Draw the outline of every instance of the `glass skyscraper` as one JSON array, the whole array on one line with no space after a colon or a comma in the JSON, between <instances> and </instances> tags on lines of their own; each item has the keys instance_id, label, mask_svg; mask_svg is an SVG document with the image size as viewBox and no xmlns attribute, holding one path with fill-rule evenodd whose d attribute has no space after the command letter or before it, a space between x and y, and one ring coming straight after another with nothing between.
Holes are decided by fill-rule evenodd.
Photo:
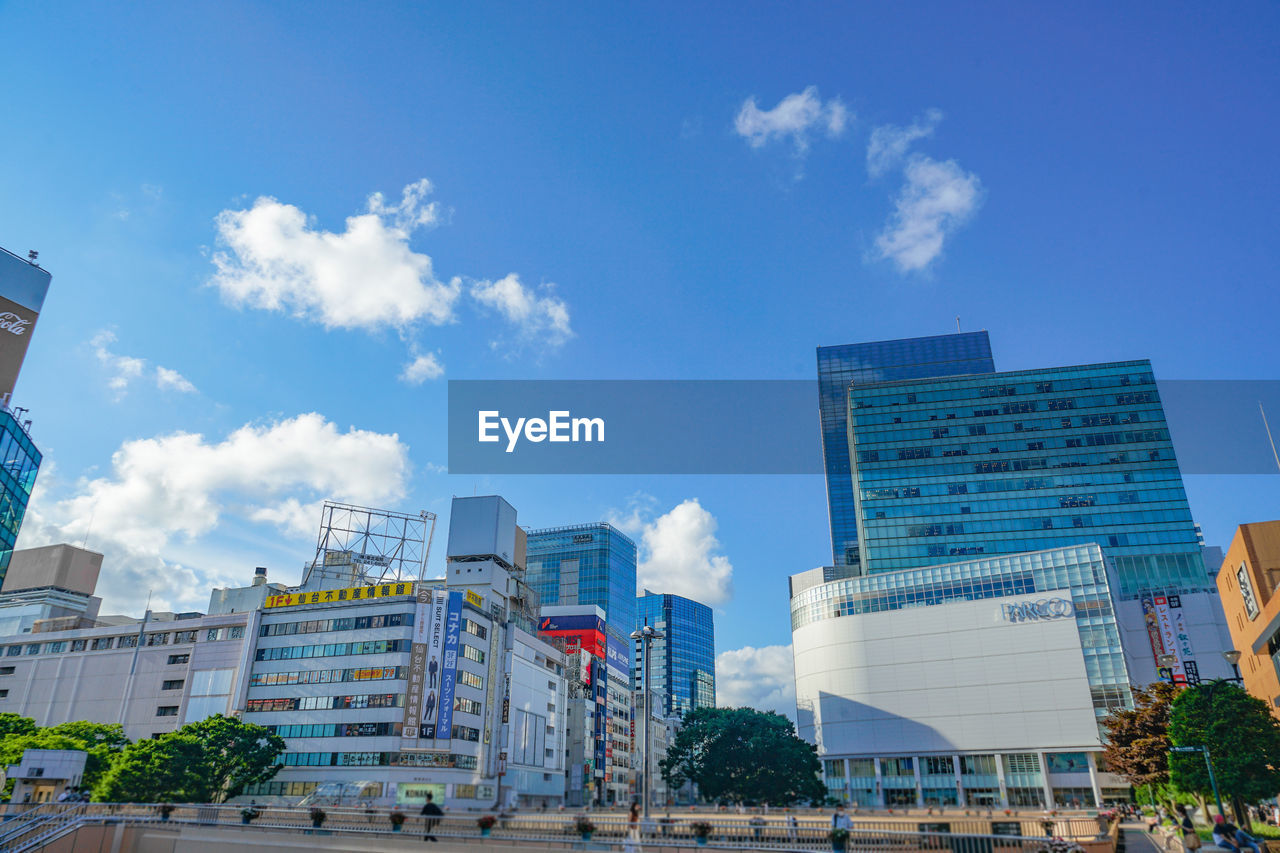
<instances>
[{"instance_id":1,"label":"glass skyscraper","mask_svg":"<svg viewBox=\"0 0 1280 853\"><path fill-rule=\"evenodd\" d=\"M42 454L35 446L23 425L7 407L0 407L0 583L3 582L42 459Z\"/></svg>"},{"instance_id":2,"label":"glass skyscraper","mask_svg":"<svg viewBox=\"0 0 1280 853\"><path fill-rule=\"evenodd\" d=\"M827 483L833 558L836 576L859 575L862 571L858 540L858 518L850 475L849 442L847 430L848 392L850 384L969 374L991 373L995 370L987 331L817 348L820 411L825 474Z\"/></svg>"},{"instance_id":3,"label":"glass skyscraper","mask_svg":"<svg viewBox=\"0 0 1280 853\"><path fill-rule=\"evenodd\" d=\"M854 384L849 394L851 467L860 551L865 572L892 571L1095 542L1102 546L1118 575L1113 593L1124 599L1150 589L1200 589L1209 586L1195 529L1150 363L1145 360L908 381Z\"/></svg>"},{"instance_id":4,"label":"glass skyscraper","mask_svg":"<svg viewBox=\"0 0 1280 853\"><path fill-rule=\"evenodd\" d=\"M527 531L526 582L538 593L540 606L595 605L605 610L607 630L617 638L629 643L629 635L636 625L637 550L634 542L611 525L602 522Z\"/></svg>"},{"instance_id":5,"label":"glass skyscraper","mask_svg":"<svg viewBox=\"0 0 1280 853\"><path fill-rule=\"evenodd\" d=\"M663 639L651 641L649 657L650 672L649 687L665 695L664 711L668 714L682 715L697 708L715 707L715 659L713 613L707 605L673 594L658 594L647 591L638 598L636 629L651 625L666 635ZM633 664L634 688L640 690L644 679L640 642L636 640ZM654 710L659 709L655 698Z\"/></svg>"}]
</instances>

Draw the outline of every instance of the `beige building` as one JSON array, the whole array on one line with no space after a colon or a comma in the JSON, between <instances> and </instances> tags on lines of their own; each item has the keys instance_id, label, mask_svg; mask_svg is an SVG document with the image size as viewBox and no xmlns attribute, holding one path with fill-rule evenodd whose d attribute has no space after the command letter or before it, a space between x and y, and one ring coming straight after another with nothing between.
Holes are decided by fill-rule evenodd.
<instances>
[{"instance_id":1,"label":"beige building","mask_svg":"<svg viewBox=\"0 0 1280 853\"><path fill-rule=\"evenodd\" d=\"M1280 717L1280 594L1280 520L1239 525L1216 579L1234 648L1241 653L1239 666L1244 685L1250 694L1266 702L1274 714Z\"/></svg>"}]
</instances>

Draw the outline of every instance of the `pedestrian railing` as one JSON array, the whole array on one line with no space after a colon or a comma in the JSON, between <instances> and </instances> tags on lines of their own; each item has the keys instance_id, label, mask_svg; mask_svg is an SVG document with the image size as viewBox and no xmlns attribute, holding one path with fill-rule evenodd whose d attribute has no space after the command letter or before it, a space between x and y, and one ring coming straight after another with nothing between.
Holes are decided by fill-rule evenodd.
<instances>
[{"instance_id":1,"label":"pedestrian railing","mask_svg":"<svg viewBox=\"0 0 1280 853\"><path fill-rule=\"evenodd\" d=\"M159 805L152 804L48 804L28 810L0 825L0 851L31 852L82 826L107 824L238 827L332 835L425 835L427 818L406 810L399 830L393 827L390 810L353 807L324 807L324 820L317 822L311 809L256 804L247 819L244 804ZM832 851L830 819L775 817L731 818L694 816L656 817L641 822L641 844L653 847L697 847L798 851ZM1044 847L1047 832L1023 833L1024 826L1042 829L1037 821L1008 822L994 835L990 824L982 821L979 832L965 832L967 821L854 821L845 850L855 853L1033 853ZM586 816L594 828L588 837L578 830L576 814L517 813L496 815L492 828L485 832L477 825L478 814L452 813L436 818L430 834L455 841L482 843L491 840L536 846L580 845L602 850L626 846L629 827L626 815L592 813ZM1099 822L1090 820L1073 827L1074 821L1059 821L1061 829L1082 831L1076 838L1099 838Z\"/></svg>"}]
</instances>

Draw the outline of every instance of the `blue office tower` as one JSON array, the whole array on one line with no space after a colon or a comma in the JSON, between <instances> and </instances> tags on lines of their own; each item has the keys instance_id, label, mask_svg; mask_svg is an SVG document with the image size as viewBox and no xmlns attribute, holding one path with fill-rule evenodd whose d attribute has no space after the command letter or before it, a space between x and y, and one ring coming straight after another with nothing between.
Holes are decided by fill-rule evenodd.
<instances>
[{"instance_id":1,"label":"blue office tower","mask_svg":"<svg viewBox=\"0 0 1280 853\"><path fill-rule=\"evenodd\" d=\"M42 459L42 454L34 445L28 432L29 421L24 423L7 407L0 407L0 583L2 583L14 548Z\"/></svg>"},{"instance_id":2,"label":"blue office tower","mask_svg":"<svg viewBox=\"0 0 1280 853\"><path fill-rule=\"evenodd\" d=\"M637 600L637 629L650 625L665 635L662 639L652 641L649 656L650 673L649 686L655 692L654 711L658 712L657 695L662 694L665 700L663 707L667 715L682 715L697 708L715 707L715 657L713 612L707 605L673 594L657 594L647 590ZM643 685L642 648L637 640L633 659L634 687L638 691Z\"/></svg>"},{"instance_id":3,"label":"blue office tower","mask_svg":"<svg viewBox=\"0 0 1280 853\"><path fill-rule=\"evenodd\" d=\"M527 565L526 580L536 593L542 606L595 605L605 610L607 631L618 639L630 643L629 636L636 622L637 550L634 542L608 523L596 523L532 530L527 533Z\"/></svg>"},{"instance_id":4,"label":"blue office tower","mask_svg":"<svg viewBox=\"0 0 1280 853\"><path fill-rule=\"evenodd\" d=\"M1150 363L1139 361L854 385L849 393L852 478L860 552L868 574L1097 542L1116 570L1115 594L1123 600L1152 589L1191 590L1208 586L1198 540Z\"/></svg>"},{"instance_id":5,"label":"blue office tower","mask_svg":"<svg viewBox=\"0 0 1280 853\"><path fill-rule=\"evenodd\" d=\"M970 374L992 373L995 369L987 331L825 347L817 348L820 411L825 473L827 485L833 556L833 578L862 574L864 561L860 559L858 540L858 520L851 479L847 426L848 390L851 384Z\"/></svg>"}]
</instances>

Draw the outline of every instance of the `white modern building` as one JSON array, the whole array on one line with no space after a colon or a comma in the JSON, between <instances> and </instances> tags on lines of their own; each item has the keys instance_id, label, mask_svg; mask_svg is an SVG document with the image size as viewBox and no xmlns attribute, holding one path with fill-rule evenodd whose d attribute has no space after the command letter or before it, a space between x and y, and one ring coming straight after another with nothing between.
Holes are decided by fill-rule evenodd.
<instances>
[{"instance_id":1,"label":"white modern building","mask_svg":"<svg viewBox=\"0 0 1280 853\"><path fill-rule=\"evenodd\" d=\"M827 787L833 796L864 805L1081 806L1128 798L1125 783L1098 766L1102 745L1098 722L1111 708L1128 704L1130 678L1102 551L1094 544L824 582L821 568L792 577L791 607L799 734L817 745Z\"/></svg>"}]
</instances>

